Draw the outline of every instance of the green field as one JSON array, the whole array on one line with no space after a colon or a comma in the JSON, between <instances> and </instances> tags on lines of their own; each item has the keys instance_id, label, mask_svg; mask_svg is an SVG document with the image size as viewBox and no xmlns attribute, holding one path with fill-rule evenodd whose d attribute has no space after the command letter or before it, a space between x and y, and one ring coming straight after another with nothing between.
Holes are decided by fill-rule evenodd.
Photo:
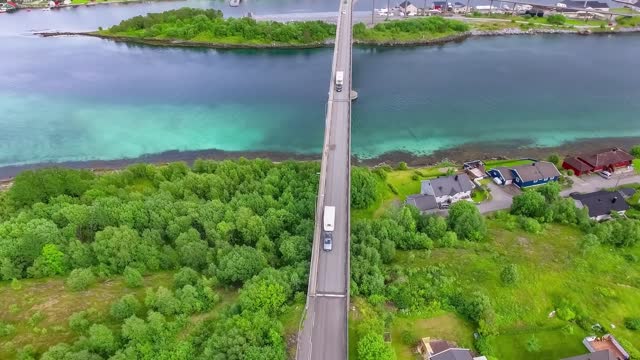
<instances>
[{"instance_id":1,"label":"green field","mask_svg":"<svg viewBox=\"0 0 640 360\"><path fill-rule=\"evenodd\" d=\"M636 247L625 251L600 247L585 254L581 252L578 245L583 235L579 230L571 226L549 225L542 234L534 235L519 230L511 231L495 220L489 220L491 242L487 243L466 243L463 248L433 249L429 255L421 251L398 251L394 264L403 268L437 265L441 265L453 272L464 287L470 289L481 289L489 294L496 313L496 321L500 334L492 340L498 359L555 359L585 352L581 340L587 333L574 324L574 334L566 335L559 329L568 323L548 316L560 303L565 302L607 328L616 336L632 341L636 347L640 347L639 335L623 327L623 319L627 316L640 316L640 268L637 264L626 260L624 255L640 256L640 248ZM520 277L519 283L512 287L506 287L501 284L499 275L503 264L517 264ZM397 333L407 328L418 337L430 336L429 329L424 328L424 319L415 322L407 321L394 322L393 332ZM527 353L524 344L533 333L538 338L542 347L539 353ZM450 339L466 346L469 342L467 330L449 334ZM410 359L408 347L393 343L399 359Z\"/></svg>"},{"instance_id":2,"label":"green field","mask_svg":"<svg viewBox=\"0 0 640 360\"><path fill-rule=\"evenodd\" d=\"M497 167L513 167L515 166L531 164L534 161L523 159L525 160L516 160L508 159L506 160L491 160L485 161L486 168L489 169Z\"/></svg>"}]
</instances>

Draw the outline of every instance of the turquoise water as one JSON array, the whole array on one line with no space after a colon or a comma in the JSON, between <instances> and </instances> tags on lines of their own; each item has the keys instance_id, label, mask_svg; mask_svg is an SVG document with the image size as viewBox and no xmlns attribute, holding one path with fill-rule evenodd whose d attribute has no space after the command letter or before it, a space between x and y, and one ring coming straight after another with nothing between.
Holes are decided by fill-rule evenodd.
<instances>
[{"instance_id":1,"label":"turquoise water","mask_svg":"<svg viewBox=\"0 0 640 360\"><path fill-rule=\"evenodd\" d=\"M64 161L129 158L172 150L276 151L308 154L319 152L323 137L324 116L332 49L300 51L223 51L129 46L93 38L46 38L10 36L4 38L4 47L14 60L0 66L0 166ZM354 49L354 83L361 96L353 106L353 153L365 159L400 150L421 155L470 143L496 144L516 141L522 146L552 146L583 138L640 136L640 73L637 61L640 51L640 36L590 37L568 36L536 36L475 39L439 47L400 49Z\"/></svg>"}]
</instances>

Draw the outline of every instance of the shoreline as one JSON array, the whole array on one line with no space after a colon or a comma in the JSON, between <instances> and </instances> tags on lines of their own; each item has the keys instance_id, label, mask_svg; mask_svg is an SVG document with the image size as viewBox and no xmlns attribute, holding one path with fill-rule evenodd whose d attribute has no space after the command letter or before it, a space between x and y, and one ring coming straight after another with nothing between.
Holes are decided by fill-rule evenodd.
<instances>
[{"instance_id":1,"label":"shoreline","mask_svg":"<svg viewBox=\"0 0 640 360\"><path fill-rule=\"evenodd\" d=\"M52 8L49 7L47 2L44 2L38 5L34 5L24 6L20 5L16 10L36 10L49 9L54 10L64 8L69 8L86 6L88 7L100 5L130 4L142 3L153 2L170 2L187 1L185 0L106 0L102 1L88 1L87 3L79 4L62 4Z\"/></svg>"},{"instance_id":2,"label":"shoreline","mask_svg":"<svg viewBox=\"0 0 640 360\"><path fill-rule=\"evenodd\" d=\"M367 166L373 166L383 163L387 163L393 166L398 162L403 161L414 167L434 165L443 161L452 161L460 164L466 161L477 160L524 158L534 158L543 159L552 153L556 153L562 156L588 153L611 147L619 147L628 149L635 145L640 144L640 137L627 137L623 138L610 138L580 139L560 145L551 147L537 147L522 141L509 141L494 143L469 143L452 148L439 150L427 155L419 155L402 151L389 152L373 158L361 159L352 154L352 165ZM0 166L0 183L9 182L19 173L25 170L31 170L52 167L63 167L77 169L90 169L96 171L120 169L135 163L144 163L161 164L178 161L184 161L190 164L197 159L223 160L244 157L249 159L262 158L277 162L289 160L300 161L320 161L320 153L314 154L302 154L272 151L227 151L210 149L206 150L180 151L174 150L132 158L107 160L96 160L37 163L33 164Z\"/></svg>"},{"instance_id":3,"label":"shoreline","mask_svg":"<svg viewBox=\"0 0 640 360\"><path fill-rule=\"evenodd\" d=\"M376 41L353 39L354 46L373 47L402 47L429 46L460 42L477 37L529 35L577 35L584 36L636 34L640 33L640 27L633 28L623 28L612 30L600 30L587 32L583 29L570 29L536 28L524 30L517 28L509 28L498 30L473 30L458 34L450 35L433 39L418 39L410 41L397 41L393 40L383 41ZM93 37L117 42L138 44L163 47L186 47L220 49L311 49L333 47L335 42L332 38L325 41L306 44L282 44L278 43L266 44L219 43L169 39L159 39L139 38L115 35L106 35L95 32L35 32L32 34L44 37L77 36ZM172 0L159 0L163 1L174 1Z\"/></svg>"}]
</instances>

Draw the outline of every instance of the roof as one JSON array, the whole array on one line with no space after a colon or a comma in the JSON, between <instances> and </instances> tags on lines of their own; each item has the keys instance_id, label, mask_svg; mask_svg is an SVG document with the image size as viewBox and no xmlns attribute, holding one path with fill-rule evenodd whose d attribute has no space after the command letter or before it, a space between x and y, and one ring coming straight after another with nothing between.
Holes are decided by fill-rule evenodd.
<instances>
[{"instance_id":1,"label":"roof","mask_svg":"<svg viewBox=\"0 0 640 360\"><path fill-rule=\"evenodd\" d=\"M452 344L447 341L443 340L431 340L433 341L429 341L429 345L431 348L432 354L437 354L445 351L451 348L455 348L455 344Z\"/></svg>"},{"instance_id":2,"label":"roof","mask_svg":"<svg viewBox=\"0 0 640 360\"><path fill-rule=\"evenodd\" d=\"M526 165L522 165L514 167L513 169L519 176L523 182L527 182L560 176L559 172L555 165L549 162L544 161L540 161L530 164Z\"/></svg>"},{"instance_id":3,"label":"roof","mask_svg":"<svg viewBox=\"0 0 640 360\"><path fill-rule=\"evenodd\" d=\"M438 208L437 203L435 197L432 195L428 195L421 194L417 195L412 195L407 197L406 203L414 206L420 210L423 211Z\"/></svg>"},{"instance_id":4,"label":"roof","mask_svg":"<svg viewBox=\"0 0 640 360\"><path fill-rule=\"evenodd\" d=\"M630 154L623 150L618 148L614 148L609 150L600 152L596 154L592 155L584 156L580 156L580 159L591 165L596 168L602 167L606 167L611 165L619 163L632 161L634 158Z\"/></svg>"},{"instance_id":5,"label":"roof","mask_svg":"<svg viewBox=\"0 0 640 360\"><path fill-rule=\"evenodd\" d=\"M608 215L613 211L625 211L630 208L624 199L624 194L619 191L612 192L603 190L596 192L584 194L580 194L572 195L572 198L579 201L588 208L590 218L604 215Z\"/></svg>"},{"instance_id":6,"label":"roof","mask_svg":"<svg viewBox=\"0 0 640 360\"><path fill-rule=\"evenodd\" d=\"M423 181L421 187L421 193L424 194L431 193L427 189L431 188L434 196L439 197L448 195L451 196L472 190L474 186L467 174L459 174L450 176L442 177L430 180Z\"/></svg>"},{"instance_id":7,"label":"roof","mask_svg":"<svg viewBox=\"0 0 640 360\"><path fill-rule=\"evenodd\" d=\"M625 197L625 198L633 196L636 192L637 191L633 188L623 188L618 191Z\"/></svg>"},{"instance_id":8,"label":"roof","mask_svg":"<svg viewBox=\"0 0 640 360\"><path fill-rule=\"evenodd\" d=\"M463 164L463 168L466 169L475 168L484 167L485 164L480 160L474 160L472 161L466 162ZM464 5L460 3L456 3L455 5L460 5L464 6Z\"/></svg>"},{"instance_id":9,"label":"roof","mask_svg":"<svg viewBox=\"0 0 640 360\"><path fill-rule=\"evenodd\" d=\"M445 1L435 1L434 0L433 5L442 6L447 6L447 2Z\"/></svg>"},{"instance_id":10,"label":"roof","mask_svg":"<svg viewBox=\"0 0 640 360\"><path fill-rule=\"evenodd\" d=\"M491 170L499 171L500 173L505 180L513 180L514 177L510 169L506 167L497 167Z\"/></svg>"},{"instance_id":11,"label":"roof","mask_svg":"<svg viewBox=\"0 0 640 360\"><path fill-rule=\"evenodd\" d=\"M578 158L576 157L568 157L564 159L564 162L580 172L590 171L594 168L592 166L584 162Z\"/></svg>"},{"instance_id":12,"label":"roof","mask_svg":"<svg viewBox=\"0 0 640 360\"><path fill-rule=\"evenodd\" d=\"M610 350L602 350L600 351L599 351L583 355L576 356L568 358L567 358L561 360L616 360L613 354L608 351Z\"/></svg>"},{"instance_id":13,"label":"roof","mask_svg":"<svg viewBox=\"0 0 640 360\"><path fill-rule=\"evenodd\" d=\"M473 360L471 353L468 349L451 348L436 354L431 357L430 360Z\"/></svg>"},{"instance_id":14,"label":"roof","mask_svg":"<svg viewBox=\"0 0 640 360\"><path fill-rule=\"evenodd\" d=\"M413 4L412 3L408 1L404 1L398 5L400 6L398 7L405 8L409 6Z\"/></svg>"},{"instance_id":15,"label":"roof","mask_svg":"<svg viewBox=\"0 0 640 360\"><path fill-rule=\"evenodd\" d=\"M572 8L609 8L608 4L603 2L590 0L586 1L565 0L561 2L561 3L566 5L567 7Z\"/></svg>"}]
</instances>

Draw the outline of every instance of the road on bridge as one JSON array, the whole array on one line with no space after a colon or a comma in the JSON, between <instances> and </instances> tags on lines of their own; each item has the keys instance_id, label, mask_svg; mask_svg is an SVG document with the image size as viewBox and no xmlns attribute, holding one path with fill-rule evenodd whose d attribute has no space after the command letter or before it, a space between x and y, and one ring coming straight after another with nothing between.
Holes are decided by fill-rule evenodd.
<instances>
[{"instance_id":1,"label":"road on bridge","mask_svg":"<svg viewBox=\"0 0 640 360\"><path fill-rule=\"evenodd\" d=\"M332 72L325 124L325 133L316 216L316 221L311 262L306 314L298 337L297 360L339 360L348 358L348 325L349 289L350 179L350 138L351 104L350 93L351 87L352 21L352 0L341 0L340 9L336 32L336 40L333 57ZM324 206L336 206L335 226L332 251L327 252L322 250L321 234L323 210ZM343 91L339 92L335 91L335 75L337 71L344 71Z\"/></svg>"}]
</instances>

